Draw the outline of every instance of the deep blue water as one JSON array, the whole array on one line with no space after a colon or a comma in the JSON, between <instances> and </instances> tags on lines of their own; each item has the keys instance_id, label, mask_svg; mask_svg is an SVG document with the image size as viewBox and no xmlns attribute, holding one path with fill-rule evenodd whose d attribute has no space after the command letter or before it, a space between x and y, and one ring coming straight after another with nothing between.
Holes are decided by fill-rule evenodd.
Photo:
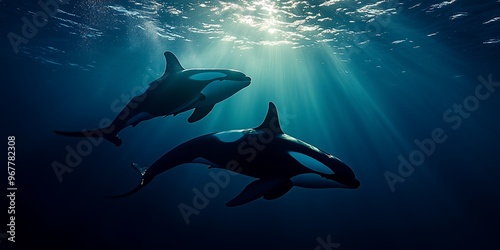
<instances>
[{"instance_id":1,"label":"deep blue water","mask_svg":"<svg viewBox=\"0 0 500 250\"><path fill-rule=\"evenodd\" d=\"M7 135L16 136L16 244L1 239L0 248L102 249L322 249L319 240L339 243L338 249L499 249L500 196L499 124L500 88L493 86L489 90L481 84L500 82L500 1L409 1L195 1L191 3L143 1L69 1L59 4L58 11L26 42L13 47L8 34L23 36L24 17L31 21L43 8L35 2L0 0L2 75L2 137L7 151ZM255 127L263 121L269 100L277 104L284 132L336 155L351 167L362 184L359 189L294 189L274 202L260 199L239 207L229 208L224 205L254 179L244 176L231 177L230 183L186 224L178 208L181 203L192 205L193 191L213 182L205 165L187 164L160 175L147 187L129 198L107 199L102 196L127 191L136 185L139 177L130 165L133 161L148 166L176 146L199 135L226 130ZM116 117L111 107L113 101L125 99L164 73L164 51L174 52L184 67L233 68L252 76L252 84L216 106L206 118L192 125L187 122L190 111L174 117L157 118L124 130L120 135L124 142L119 148L107 142L95 147L71 173L65 173L61 183L53 169L54 162L65 163L68 148L76 148L80 139L54 135L53 129L72 130L96 128L102 119ZM416 141L427 141L434 136L442 139L428 155L418 159ZM419 163L411 173L398 173L399 157ZM405 179L391 186L385 177L390 175ZM1 170L2 187L7 187L7 172ZM8 223L6 208L2 208L2 226Z\"/></svg>"}]
</instances>

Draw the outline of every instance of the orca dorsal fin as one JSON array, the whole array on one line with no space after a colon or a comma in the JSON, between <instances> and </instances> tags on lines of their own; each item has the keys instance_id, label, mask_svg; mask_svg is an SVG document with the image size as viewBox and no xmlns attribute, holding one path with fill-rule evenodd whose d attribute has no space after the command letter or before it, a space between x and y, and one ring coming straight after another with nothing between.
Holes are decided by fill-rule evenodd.
<instances>
[{"instance_id":1,"label":"orca dorsal fin","mask_svg":"<svg viewBox=\"0 0 500 250\"><path fill-rule=\"evenodd\" d=\"M164 76L169 74L172 73L178 72L184 70L176 56L171 52L168 51L164 53L164 54L166 61L166 68L164 74Z\"/></svg>"},{"instance_id":2,"label":"orca dorsal fin","mask_svg":"<svg viewBox=\"0 0 500 250\"><path fill-rule=\"evenodd\" d=\"M268 112L262 124L255 129L269 129L273 132L275 133L282 134L284 133L281 128L279 121L277 109L274 103L270 101L269 105Z\"/></svg>"}]
</instances>

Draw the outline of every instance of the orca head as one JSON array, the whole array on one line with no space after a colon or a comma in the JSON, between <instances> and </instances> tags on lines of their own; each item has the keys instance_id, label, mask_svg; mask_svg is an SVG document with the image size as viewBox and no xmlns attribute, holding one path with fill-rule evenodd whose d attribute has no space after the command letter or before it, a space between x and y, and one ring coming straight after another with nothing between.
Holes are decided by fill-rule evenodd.
<instances>
[{"instance_id":1,"label":"orca head","mask_svg":"<svg viewBox=\"0 0 500 250\"><path fill-rule=\"evenodd\" d=\"M170 51L166 51L164 54L166 61L166 68L164 74L161 78L169 77L172 75L182 75L180 76L184 81L186 76L190 81L200 81L210 83L208 84L218 81L225 83L229 85L235 85L239 87L233 94L250 84L251 78L247 76L243 73L239 71L230 69L185 69L180 63L177 57Z\"/></svg>"},{"instance_id":2,"label":"orca head","mask_svg":"<svg viewBox=\"0 0 500 250\"><path fill-rule=\"evenodd\" d=\"M359 187L360 183L356 178L352 169L336 157L314 146L286 134L282 130L279 121L277 109L274 103L270 102L267 115L261 125L255 128L255 130L265 130L273 132L275 136L280 138L293 146L286 152L292 159L291 164L295 164L302 167L303 172L291 178L292 183L296 186L308 188L347 188L354 189Z\"/></svg>"},{"instance_id":3,"label":"orca head","mask_svg":"<svg viewBox=\"0 0 500 250\"><path fill-rule=\"evenodd\" d=\"M350 167L336 157L323 151L319 150L313 154L309 155L297 152L288 152L292 157L304 167L310 170L306 173L300 174L293 177L291 179L295 186L307 188L342 188L355 189L360 186L360 182L355 177L354 173Z\"/></svg>"},{"instance_id":4,"label":"orca head","mask_svg":"<svg viewBox=\"0 0 500 250\"><path fill-rule=\"evenodd\" d=\"M327 180L333 181L339 184L345 186L342 188L357 189L360 185L359 180L355 178L354 172L352 170L349 166L337 158L330 155L329 166L336 172L333 174L324 174L320 175Z\"/></svg>"},{"instance_id":5,"label":"orca head","mask_svg":"<svg viewBox=\"0 0 500 250\"><path fill-rule=\"evenodd\" d=\"M196 73L188 77L190 80L199 81L207 81L207 85L201 90L201 94L207 97L203 104L206 105L210 104L214 104L228 98L236 93L242 89L250 85L252 79L240 71L232 70L222 70L213 69L209 70L204 70Z\"/></svg>"}]
</instances>

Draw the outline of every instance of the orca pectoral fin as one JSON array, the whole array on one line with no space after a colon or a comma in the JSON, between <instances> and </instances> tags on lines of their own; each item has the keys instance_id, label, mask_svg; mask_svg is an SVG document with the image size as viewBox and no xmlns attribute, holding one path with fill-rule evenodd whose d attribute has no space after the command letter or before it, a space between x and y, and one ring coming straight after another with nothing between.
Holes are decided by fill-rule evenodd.
<instances>
[{"instance_id":1,"label":"orca pectoral fin","mask_svg":"<svg viewBox=\"0 0 500 250\"><path fill-rule=\"evenodd\" d=\"M197 108L196 107L194 111L192 114L188 119L188 122L193 123L203 118L213 109L214 105L210 105L212 106L205 106Z\"/></svg>"},{"instance_id":2,"label":"orca pectoral fin","mask_svg":"<svg viewBox=\"0 0 500 250\"><path fill-rule=\"evenodd\" d=\"M285 181L280 185L264 194L263 198L267 200L271 200L276 199L281 197L291 190L293 186L293 182L289 179L288 179Z\"/></svg>"},{"instance_id":3,"label":"orca pectoral fin","mask_svg":"<svg viewBox=\"0 0 500 250\"><path fill-rule=\"evenodd\" d=\"M198 102L202 101L206 99L206 96L200 93L199 93L195 95L195 96L188 100L184 103L171 112L171 114L173 114L175 116L180 113L181 113L190 109Z\"/></svg>"},{"instance_id":4,"label":"orca pectoral fin","mask_svg":"<svg viewBox=\"0 0 500 250\"><path fill-rule=\"evenodd\" d=\"M237 196L225 205L231 207L242 205L257 199L265 195L269 192L283 185L286 181L285 179L276 178L272 179L260 179L253 182L246 186L244 190Z\"/></svg>"}]
</instances>

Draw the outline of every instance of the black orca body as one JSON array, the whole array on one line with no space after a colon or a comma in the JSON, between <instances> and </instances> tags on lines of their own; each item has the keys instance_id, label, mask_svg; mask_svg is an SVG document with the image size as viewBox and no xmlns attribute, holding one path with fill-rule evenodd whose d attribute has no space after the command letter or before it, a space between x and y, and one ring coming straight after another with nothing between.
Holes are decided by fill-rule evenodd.
<instances>
[{"instance_id":1,"label":"black orca body","mask_svg":"<svg viewBox=\"0 0 500 250\"><path fill-rule=\"evenodd\" d=\"M353 172L348 166L337 158L311 145L283 133L279 123L277 110L274 104L270 102L268 113L264 121L259 127L251 129L233 130L210 134L195 138L180 145L168 152L148 168L143 168L136 164L132 164L142 175L141 183L133 190L126 194L117 197L127 196L137 191L152 181L154 177L165 171L186 163L199 163L206 164L212 167L225 169L259 179L247 186L242 193L227 204L229 206L241 205L262 197L266 199L277 199L286 193L294 186L309 188L348 188L353 189L358 188L360 184Z\"/></svg>"},{"instance_id":2,"label":"black orca body","mask_svg":"<svg viewBox=\"0 0 500 250\"><path fill-rule=\"evenodd\" d=\"M227 69L184 69L174 54L170 52L164 52L167 65L164 75L160 78L152 82L147 90L142 94L133 98L108 127L87 131L68 132L60 131L54 131L58 134L67 136L84 137L102 137L108 140L117 146L121 145L122 141L117 134L123 129L129 126L134 127L142 121L162 116L174 115L193 109L195 110L188 120L190 123L195 122L205 117L213 108L215 104L226 99L250 84L251 79L243 73L235 70Z\"/></svg>"}]
</instances>

